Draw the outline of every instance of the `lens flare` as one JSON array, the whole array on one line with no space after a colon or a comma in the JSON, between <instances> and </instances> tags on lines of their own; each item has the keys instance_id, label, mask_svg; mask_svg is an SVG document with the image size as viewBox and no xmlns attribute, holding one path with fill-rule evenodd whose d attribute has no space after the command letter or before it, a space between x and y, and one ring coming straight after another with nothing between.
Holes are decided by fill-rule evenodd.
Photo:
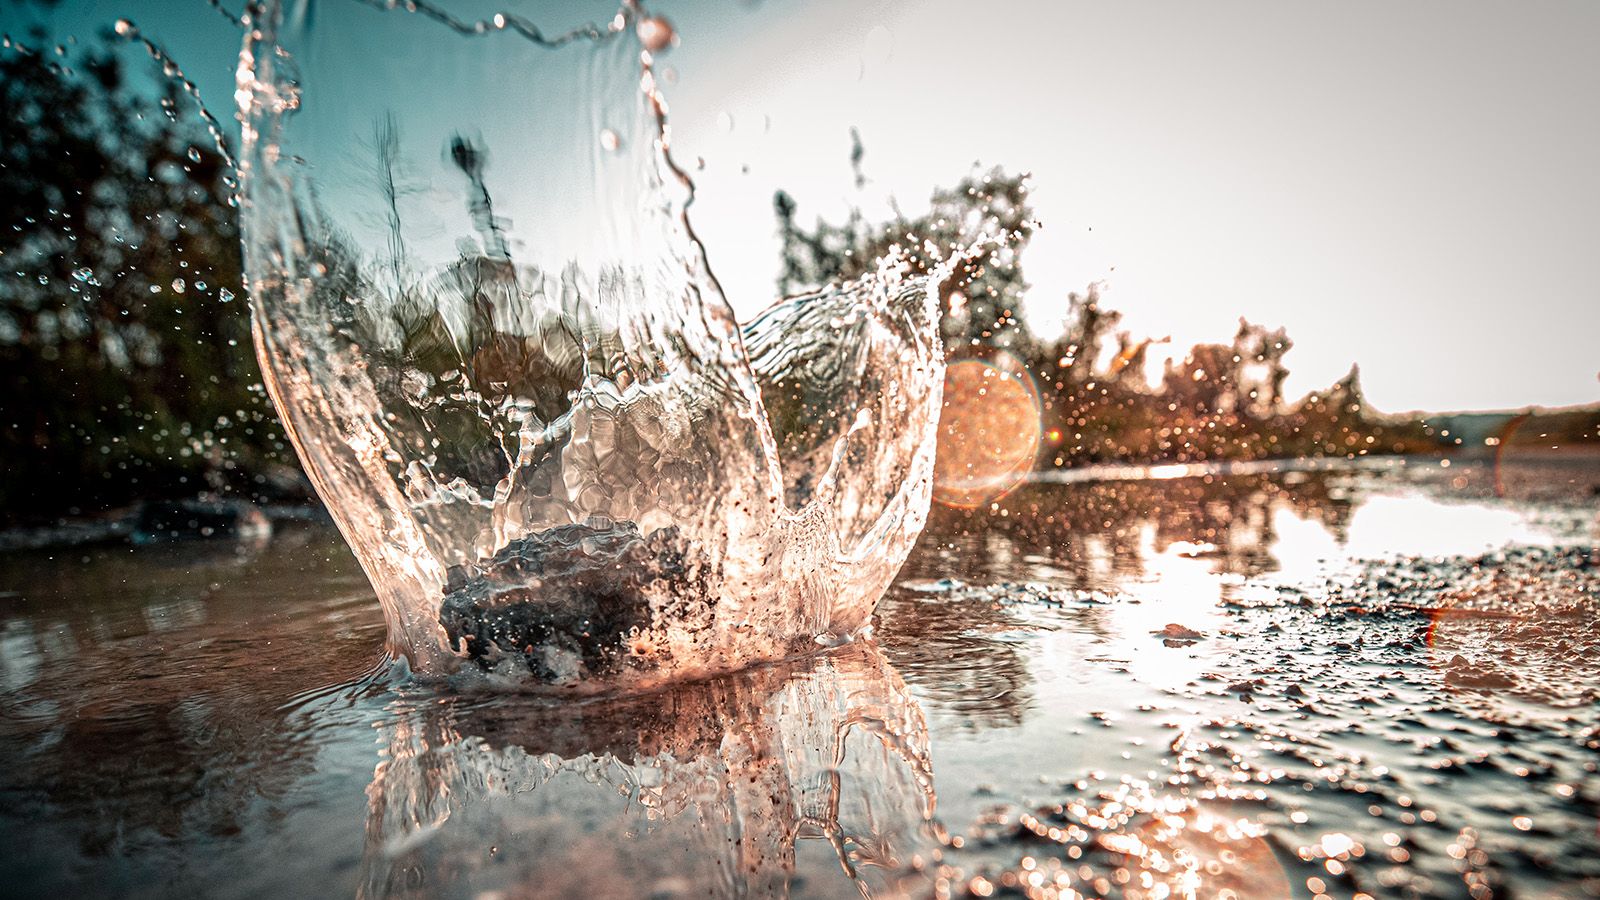
<instances>
[{"instance_id":1,"label":"lens flare","mask_svg":"<svg viewBox=\"0 0 1600 900\"><path fill-rule=\"evenodd\" d=\"M934 481L934 500L951 507L972 508L1001 497L1017 485L1031 468L1041 444L1040 398L1032 381L1019 362L1003 354L991 360L968 359L950 364L946 371L943 408L940 421Z\"/></svg>"}]
</instances>

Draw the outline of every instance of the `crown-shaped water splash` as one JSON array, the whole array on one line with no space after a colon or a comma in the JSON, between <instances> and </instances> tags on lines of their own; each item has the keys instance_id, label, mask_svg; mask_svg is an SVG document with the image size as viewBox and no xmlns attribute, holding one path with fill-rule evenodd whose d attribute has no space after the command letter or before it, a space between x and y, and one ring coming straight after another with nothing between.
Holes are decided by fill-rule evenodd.
<instances>
[{"instance_id":1,"label":"crown-shaped water splash","mask_svg":"<svg viewBox=\"0 0 1600 900\"><path fill-rule=\"evenodd\" d=\"M665 105L652 64L674 39L669 25L629 5L609 24L551 38L520 18L461 21L428 6L407 10L302 1L267 4L253 12L239 70L244 241L259 357L272 398L316 487L365 569L388 614L391 647L421 673L480 672L521 683L608 687L731 668L845 639L860 631L921 530L927 513L944 367L929 276L911 277L890 258L870 278L783 301L740 328L686 217L693 186L671 159Z\"/></svg>"}]
</instances>

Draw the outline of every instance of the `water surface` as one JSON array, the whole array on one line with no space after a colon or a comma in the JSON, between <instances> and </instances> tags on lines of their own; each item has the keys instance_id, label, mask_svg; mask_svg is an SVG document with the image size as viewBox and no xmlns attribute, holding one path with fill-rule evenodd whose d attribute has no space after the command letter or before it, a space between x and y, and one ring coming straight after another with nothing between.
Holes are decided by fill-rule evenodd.
<instances>
[{"instance_id":1,"label":"water surface","mask_svg":"<svg viewBox=\"0 0 1600 900\"><path fill-rule=\"evenodd\" d=\"M644 696L563 704L517 695L465 695L420 683L380 660L385 622L363 575L330 526L281 524L269 542L101 546L0 556L0 883L17 896L611 896L1055 894L1134 896L1600 896L1600 666L1597 662L1595 465L1524 469L1501 499L1483 465L1415 462L1204 473L1167 470L1026 486L986 509L938 512L877 614L873 641Z\"/></svg>"}]
</instances>

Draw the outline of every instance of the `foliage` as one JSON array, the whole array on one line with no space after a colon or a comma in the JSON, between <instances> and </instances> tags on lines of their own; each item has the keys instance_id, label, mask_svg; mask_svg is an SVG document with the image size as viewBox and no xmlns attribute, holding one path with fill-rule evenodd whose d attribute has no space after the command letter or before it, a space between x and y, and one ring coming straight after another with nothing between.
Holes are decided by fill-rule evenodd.
<instances>
[{"instance_id":1,"label":"foliage","mask_svg":"<svg viewBox=\"0 0 1600 900\"><path fill-rule=\"evenodd\" d=\"M998 169L970 174L951 188L934 191L928 213L911 220L901 215L891 222L869 227L857 209L840 226L818 219L810 232L796 224L798 204L782 190L773 199L780 235L782 268L778 288L784 297L831 282L850 280L869 273L879 259L894 251L904 255L914 273L927 274L948 263L954 267L951 276L939 284L943 338L951 355L981 354L986 350L1011 348L1031 341L1019 314L1028 286L1022 276L1020 257L1034 229L1025 180ZM966 248L978 248L970 258L961 258Z\"/></svg>"},{"instance_id":2,"label":"foliage","mask_svg":"<svg viewBox=\"0 0 1600 900\"><path fill-rule=\"evenodd\" d=\"M13 46L0 53L0 205L8 226L0 237L0 452L8 470L0 483L0 523L96 511L151 497L232 491L260 500L308 494L260 384L241 281L238 233L225 162L184 111L185 100L170 78L129 79L109 34L93 47L40 54ZM938 288L946 348L951 357L978 357L1028 373L1039 393L1044 436L1039 465L1047 467L1106 461L1149 462L1432 450L1447 442L1440 427L1374 415L1364 403L1356 371L1327 389L1290 404L1283 395L1289 336L1242 320L1231 343L1198 345L1167 367L1154 387L1144 374L1152 342L1119 329L1120 314L1103 306L1096 286L1069 297L1067 324L1059 335L1036 336L1025 321L1022 258L1035 226L1025 177L995 169L974 172L931 196L927 213L873 224L855 210L840 223L801 224L798 202L781 191L773 201L782 245L780 290L786 294L864 275L888 252L899 253L918 271L949 270ZM483 234L486 272L502 240L488 193L481 188L481 150L458 140L451 157L475 188L470 209ZM521 357L512 347L480 353L482 365L516 368ZM1590 417L1567 429L1586 440L1597 431ZM852 154L858 188L864 183L859 140Z\"/></svg>"},{"instance_id":3,"label":"foliage","mask_svg":"<svg viewBox=\"0 0 1600 900\"><path fill-rule=\"evenodd\" d=\"M1287 405L1282 390L1288 371L1283 359L1293 344L1282 329L1270 330L1243 320L1231 344L1198 344L1181 359L1168 364L1157 387L1147 383L1146 364L1151 341L1117 329L1121 314L1102 305L1097 285L1069 296L1066 327L1056 337L1039 337L1027 326L1021 304L1028 287L1020 263L1033 227L1025 177L996 169L968 175L953 189L935 191L927 214L873 226L856 210L839 226L819 219L809 230L797 225L798 203L782 191L774 198L783 255L779 288L787 292L864 274L873 261L893 247L908 253L920 271L927 271L985 236L1000 236L1003 243L983 245L983 252L939 286L948 357L984 357L1002 369L1026 371L1038 391L1045 438L1038 463L1043 468L1092 462L1168 462L1425 451L1438 447L1419 423L1385 419L1367 409L1356 370L1326 390Z\"/></svg>"},{"instance_id":4,"label":"foliage","mask_svg":"<svg viewBox=\"0 0 1600 900\"><path fill-rule=\"evenodd\" d=\"M178 124L182 98L168 78L154 94L131 88L108 35L93 49L45 54L12 47L0 57L0 206L10 227L0 231L0 423L0 447L8 472L0 484L0 521L102 509L145 497L218 490L270 496L299 489L292 459L260 386L243 295L235 209L229 204L225 161L195 129Z\"/></svg>"}]
</instances>

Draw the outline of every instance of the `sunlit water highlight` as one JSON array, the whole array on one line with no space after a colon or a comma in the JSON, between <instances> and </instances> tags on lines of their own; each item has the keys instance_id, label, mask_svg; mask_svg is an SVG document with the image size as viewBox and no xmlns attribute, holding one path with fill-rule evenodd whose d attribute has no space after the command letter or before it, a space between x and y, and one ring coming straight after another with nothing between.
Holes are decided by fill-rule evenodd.
<instances>
[{"instance_id":1,"label":"sunlit water highlight","mask_svg":"<svg viewBox=\"0 0 1600 900\"><path fill-rule=\"evenodd\" d=\"M816 897L971 895L1253 897L1595 896L1600 893L1600 690L1594 469L1539 477L1562 496L1496 501L1488 466L1373 463L1357 468L1022 485L990 511L939 511L874 617L874 639L782 664L630 697L561 702L516 694L454 694L370 667L386 630L361 571L330 528L281 526L269 543L87 548L0 556L0 863L0 880L17 896L62 895L93 883L96 894L223 896L732 896L777 893Z\"/></svg>"}]
</instances>

